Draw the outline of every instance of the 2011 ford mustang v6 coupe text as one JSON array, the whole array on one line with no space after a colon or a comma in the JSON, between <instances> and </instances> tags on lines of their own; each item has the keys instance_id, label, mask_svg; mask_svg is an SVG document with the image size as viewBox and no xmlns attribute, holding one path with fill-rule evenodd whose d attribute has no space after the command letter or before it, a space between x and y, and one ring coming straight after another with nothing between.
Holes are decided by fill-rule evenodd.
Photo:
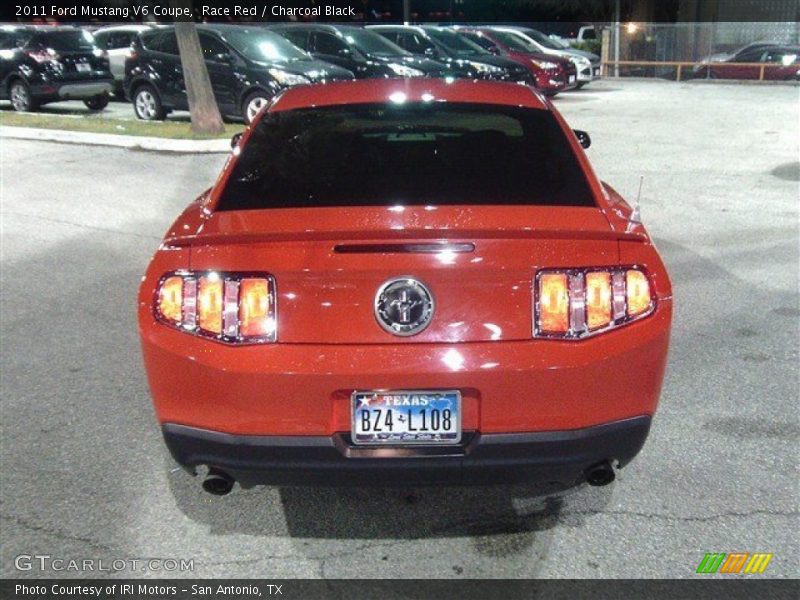
<instances>
[{"instance_id":1,"label":"2011 ford mustang v6 coupe text","mask_svg":"<svg viewBox=\"0 0 800 600\"><path fill-rule=\"evenodd\" d=\"M239 140L215 186L192 203L172 226L150 264L140 288L138 314L145 364L158 417L171 455L186 468L209 467L203 487L214 493L227 493L236 479L242 484L464 484L502 482L606 483L642 449L658 401L667 355L672 309L670 280L650 239L622 198L597 179L576 136L549 102L529 87L506 83L420 79L352 82L292 88L277 97Z\"/></svg>"}]
</instances>

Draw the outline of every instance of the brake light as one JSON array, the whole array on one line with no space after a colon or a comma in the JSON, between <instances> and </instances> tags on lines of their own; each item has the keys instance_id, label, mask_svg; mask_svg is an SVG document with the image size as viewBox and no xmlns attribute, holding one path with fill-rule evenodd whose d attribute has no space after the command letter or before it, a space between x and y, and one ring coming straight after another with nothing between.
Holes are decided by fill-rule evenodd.
<instances>
[{"instance_id":1,"label":"brake light","mask_svg":"<svg viewBox=\"0 0 800 600\"><path fill-rule=\"evenodd\" d=\"M241 280L239 294L239 311L238 315L241 334L247 336L257 336L272 335L275 330L275 321L270 310L273 303L268 279L260 278L249 278Z\"/></svg>"},{"instance_id":2,"label":"brake light","mask_svg":"<svg viewBox=\"0 0 800 600\"><path fill-rule=\"evenodd\" d=\"M183 294L183 278L176 276L172 276L167 278L163 281L158 293L158 311L163 319L176 323L180 323L182 316Z\"/></svg>"},{"instance_id":3,"label":"brake light","mask_svg":"<svg viewBox=\"0 0 800 600\"><path fill-rule=\"evenodd\" d=\"M211 338L228 343L259 343L275 341L277 328L274 278L265 274L244 274L209 272L197 273L183 271L166 275L161 281L157 289L154 314L158 320L186 332Z\"/></svg>"},{"instance_id":4,"label":"brake light","mask_svg":"<svg viewBox=\"0 0 800 600\"><path fill-rule=\"evenodd\" d=\"M58 60L59 56L57 52L51 48L46 48L48 49L32 50L27 52L27 55L34 60L39 63L41 63Z\"/></svg>"},{"instance_id":5,"label":"brake light","mask_svg":"<svg viewBox=\"0 0 800 600\"><path fill-rule=\"evenodd\" d=\"M628 270L626 275L627 314L632 317L648 311L652 304L652 300L648 281L646 277L641 271L633 270Z\"/></svg>"},{"instance_id":6,"label":"brake light","mask_svg":"<svg viewBox=\"0 0 800 600\"><path fill-rule=\"evenodd\" d=\"M638 268L619 268L599 269L583 269L545 270L537 272L534 288L534 337L543 337L569 339L578 339L617 327L651 314L655 307L654 299L649 279L644 271Z\"/></svg>"}]
</instances>

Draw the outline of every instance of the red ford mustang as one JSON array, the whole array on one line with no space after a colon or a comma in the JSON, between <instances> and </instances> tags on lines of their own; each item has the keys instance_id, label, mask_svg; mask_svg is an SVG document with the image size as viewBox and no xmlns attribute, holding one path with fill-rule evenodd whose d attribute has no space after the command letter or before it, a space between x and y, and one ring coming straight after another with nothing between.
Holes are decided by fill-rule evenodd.
<instances>
[{"instance_id":1,"label":"red ford mustang","mask_svg":"<svg viewBox=\"0 0 800 600\"><path fill-rule=\"evenodd\" d=\"M214 187L195 200L171 227L147 269L139 292L138 313L144 360L158 417L171 455L185 468L210 467L203 486L212 493L227 493L237 479L244 488L256 484L464 484L502 482L606 483L642 449L658 400L667 356L672 308L670 280L656 249L624 200L597 179L576 136L548 101L528 87L504 83L432 80L387 80L298 87L281 94L240 139Z\"/></svg>"}]
</instances>

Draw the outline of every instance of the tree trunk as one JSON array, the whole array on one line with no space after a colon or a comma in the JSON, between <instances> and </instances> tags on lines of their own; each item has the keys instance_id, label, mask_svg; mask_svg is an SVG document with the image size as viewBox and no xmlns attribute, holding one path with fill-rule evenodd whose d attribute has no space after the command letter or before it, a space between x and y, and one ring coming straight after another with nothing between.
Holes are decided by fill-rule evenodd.
<instances>
[{"instance_id":1,"label":"tree trunk","mask_svg":"<svg viewBox=\"0 0 800 600\"><path fill-rule=\"evenodd\" d=\"M175 22L175 29L180 55L191 119L192 132L206 134L218 134L224 132L224 126L213 91L200 44L198 33L194 22L180 20ZM172 6L192 9L192 4L191 0L172 0Z\"/></svg>"}]
</instances>

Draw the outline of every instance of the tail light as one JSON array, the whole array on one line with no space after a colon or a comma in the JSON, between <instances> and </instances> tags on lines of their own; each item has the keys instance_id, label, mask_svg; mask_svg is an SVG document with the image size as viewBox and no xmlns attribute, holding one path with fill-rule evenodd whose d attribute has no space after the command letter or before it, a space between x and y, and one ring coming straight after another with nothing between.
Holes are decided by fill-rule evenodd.
<instances>
[{"instance_id":1,"label":"tail light","mask_svg":"<svg viewBox=\"0 0 800 600\"><path fill-rule=\"evenodd\" d=\"M183 278L179 276L170 276L163 280L158 292L158 314L166 321L175 324L180 324L182 319L183 309L183 289L184 285Z\"/></svg>"},{"instance_id":2,"label":"tail light","mask_svg":"<svg viewBox=\"0 0 800 600\"><path fill-rule=\"evenodd\" d=\"M650 309L652 302L649 283L645 275L641 271L633 270L629 270L626 274L626 298L629 316L636 316L645 313Z\"/></svg>"},{"instance_id":3,"label":"tail light","mask_svg":"<svg viewBox=\"0 0 800 600\"><path fill-rule=\"evenodd\" d=\"M612 297L611 278L611 273L604 271L595 271L586 274L585 278L586 284L586 292L585 296L586 308L586 327L591 331L607 326L611 322L612 316L611 295Z\"/></svg>"},{"instance_id":4,"label":"tail light","mask_svg":"<svg viewBox=\"0 0 800 600\"><path fill-rule=\"evenodd\" d=\"M223 329L223 295L226 284L217 273L211 273L206 276L200 277L198 283L196 303L197 317L197 326L202 330L217 335L221 334Z\"/></svg>"},{"instance_id":5,"label":"tail light","mask_svg":"<svg viewBox=\"0 0 800 600\"><path fill-rule=\"evenodd\" d=\"M210 338L226 343L237 344L275 342L277 333L275 286L274 278L267 274L206 272L200 273L184 271L168 274L162 278L156 290L154 312L157 320L185 332Z\"/></svg>"},{"instance_id":6,"label":"tail light","mask_svg":"<svg viewBox=\"0 0 800 600\"><path fill-rule=\"evenodd\" d=\"M617 327L651 314L656 305L650 282L645 272L638 268L623 268L593 269L542 270L537 273L534 284L534 337L579 339Z\"/></svg>"},{"instance_id":7,"label":"tail light","mask_svg":"<svg viewBox=\"0 0 800 600\"><path fill-rule=\"evenodd\" d=\"M539 326L540 330L549 334L563 334L569 330L569 303L568 276L563 273L542 273L539 279Z\"/></svg>"},{"instance_id":8,"label":"tail light","mask_svg":"<svg viewBox=\"0 0 800 600\"><path fill-rule=\"evenodd\" d=\"M241 335L248 337L269 335L274 329L274 320L271 316L273 301L273 296L268 280L257 278L245 278L240 281L238 309L238 318Z\"/></svg>"}]
</instances>

